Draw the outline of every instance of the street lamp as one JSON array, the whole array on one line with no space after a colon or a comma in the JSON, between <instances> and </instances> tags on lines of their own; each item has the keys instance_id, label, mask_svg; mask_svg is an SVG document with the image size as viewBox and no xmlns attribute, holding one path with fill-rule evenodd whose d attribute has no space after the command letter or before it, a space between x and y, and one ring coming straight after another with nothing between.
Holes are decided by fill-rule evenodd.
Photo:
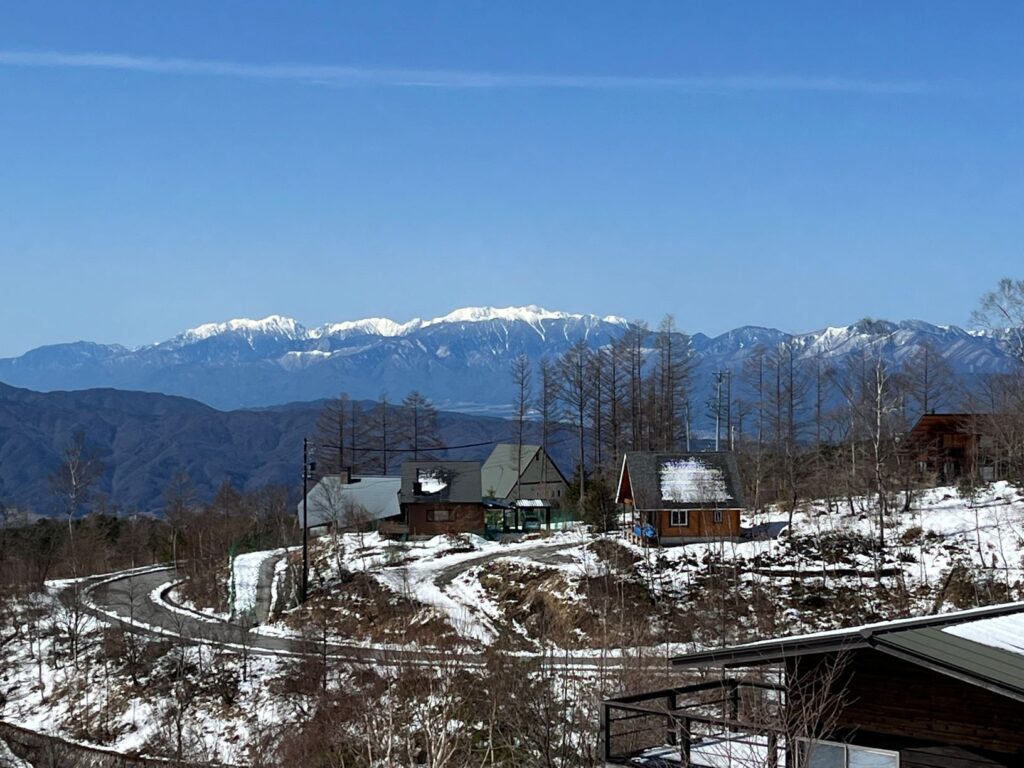
<instances>
[{"instance_id":1,"label":"street lamp","mask_svg":"<svg viewBox=\"0 0 1024 768\"><path fill-rule=\"evenodd\" d=\"M303 439L303 465L302 476L303 484L302 547L303 559L301 589L301 602L305 603L308 596L308 515L307 509L308 503L308 482L316 468L316 461L309 461L309 454L310 442L307 437Z\"/></svg>"}]
</instances>

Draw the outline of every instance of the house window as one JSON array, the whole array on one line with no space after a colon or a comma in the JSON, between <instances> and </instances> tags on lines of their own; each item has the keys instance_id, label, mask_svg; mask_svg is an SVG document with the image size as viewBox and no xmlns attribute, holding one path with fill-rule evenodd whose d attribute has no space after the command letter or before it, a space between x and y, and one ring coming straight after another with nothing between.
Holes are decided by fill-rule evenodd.
<instances>
[{"instance_id":1,"label":"house window","mask_svg":"<svg viewBox=\"0 0 1024 768\"><path fill-rule=\"evenodd\" d=\"M688 527L688 510L670 510L670 527Z\"/></svg>"},{"instance_id":2,"label":"house window","mask_svg":"<svg viewBox=\"0 0 1024 768\"><path fill-rule=\"evenodd\" d=\"M823 741L805 741L804 746L806 759L804 763L808 768L899 768L899 754L896 752Z\"/></svg>"},{"instance_id":3,"label":"house window","mask_svg":"<svg viewBox=\"0 0 1024 768\"><path fill-rule=\"evenodd\" d=\"M427 511L427 522L450 522L452 518L451 511L447 509L433 509Z\"/></svg>"},{"instance_id":4,"label":"house window","mask_svg":"<svg viewBox=\"0 0 1024 768\"><path fill-rule=\"evenodd\" d=\"M714 523L719 524L724 522L724 510L714 510Z\"/></svg>"}]
</instances>

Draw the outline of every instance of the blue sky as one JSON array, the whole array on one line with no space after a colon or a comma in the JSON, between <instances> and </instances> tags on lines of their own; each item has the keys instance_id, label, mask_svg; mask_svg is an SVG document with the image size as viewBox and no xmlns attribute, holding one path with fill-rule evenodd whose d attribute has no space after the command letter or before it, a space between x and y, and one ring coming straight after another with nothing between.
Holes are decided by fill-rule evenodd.
<instances>
[{"instance_id":1,"label":"blue sky","mask_svg":"<svg viewBox=\"0 0 1024 768\"><path fill-rule=\"evenodd\" d=\"M655 320L668 311L687 330L714 333L747 323L804 331L870 316L964 323L980 295L1004 275L1021 277L1024 197L1024 52L1019 44L1024 5L1015 2L475 3L36 2L0 7L0 355L14 355L41 344L80 339L137 344L160 340L199 322L281 313L310 325L365 316L436 316L459 306L527 304Z\"/></svg>"}]
</instances>

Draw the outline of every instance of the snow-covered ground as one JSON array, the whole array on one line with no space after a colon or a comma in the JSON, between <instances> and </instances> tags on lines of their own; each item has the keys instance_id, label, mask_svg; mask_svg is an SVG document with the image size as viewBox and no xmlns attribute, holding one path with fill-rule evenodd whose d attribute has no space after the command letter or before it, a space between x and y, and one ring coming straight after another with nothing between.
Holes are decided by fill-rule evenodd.
<instances>
[{"instance_id":1,"label":"snow-covered ground","mask_svg":"<svg viewBox=\"0 0 1024 768\"><path fill-rule=\"evenodd\" d=\"M683 610L691 605L716 567L726 563L738 578L737 591L768 590L777 600L780 614L765 631L814 631L849 622L891 617L885 611L909 613L929 611L937 600L940 611L962 606L963 595L941 594L958 568L975 581L997 585L1008 600L1020 595L1024 574L1024 495L1002 481L980 491L973 499L962 499L954 488L940 488L916 493L909 511L903 513L898 502L885 519L885 552L878 552L878 516L868 499L855 499L830 510L824 502L807 503L791 515L775 508L748 518L745 524L765 534L746 539L647 549L613 535L602 540L627 550L634 562L630 574L616 573L615 578L635 578L657 601L675 601ZM608 564L595 547L602 537L574 530L503 545L474 536L440 537L418 543L397 543L372 534L349 534L321 540L315 559L317 572L326 584L344 572L367 575L389 592L411 600L440 617L467 641L488 645L510 628L526 637L530 632L510 618L494 591L515 590L515 581L541 581L546 594L564 607L586 602L585 582L608 573ZM832 590L869 595L857 611L845 616L839 607L813 604L806 593L827 594ZM257 630L278 636L298 633L279 622ZM905 605L898 609L887 603L895 589L905 594ZM736 640L749 630L756 636L757 627L735 626ZM1001 598L991 593L973 596L979 603ZM672 640L673 628L668 626L663 639Z\"/></svg>"},{"instance_id":2,"label":"snow-covered ground","mask_svg":"<svg viewBox=\"0 0 1024 768\"><path fill-rule=\"evenodd\" d=\"M132 754L172 754L176 749L176 719L181 717L184 752L209 761L247 762L253 754L256 733L285 719L268 683L287 674L288 659L242 655L219 649L183 645L172 641L127 635L57 600L58 588L51 587L49 594L36 596L22 605L18 617L24 627L17 641L6 643L0 656L0 689L4 719L31 730L53 734L77 743ZM6 765L4 747L0 745L0 765Z\"/></svg>"},{"instance_id":3,"label":"snow-covered ground","mask_svg":"<svg viewBox=\"0 0 1024 768\"><path fill-rule=\"evenodd\" d=\"M287 554L288 549L282 548L274 550L251 552L236 556L232 561L231 580L231 591L232 599L231 610L234 618L256 610L257 598L261 567L265 561L271 558L281 558Z\"/></svg>"},{"instance_id":4,"label":"snow-covered ground","mask_svg":"<svg viewBox=\"0 0 1024 768\"><path fill-rule=\"evenodd\" d=\"M359 587L340 601L347 634L330 638L352 644L391 643L427 644L445 625L462 643L478 650L493 644L520 653L571 647L580 655L604 653L619 640L604 640L612 621L647 631L644 637L680 641L677 652L724 640L707 633L724 631L728 642L833 628L999 600L1021 599L1024 580L1024 497L1012 486L998 482L966 500L949 487L918 493L907 513L895 509L885 520L886 550L878 553L878 517L868 500L852 500L830 510L824 502L808 503L791 515L776 509L748 518L747 525L771 535L747 540L644 549L616 535L600 536L581 531L540 535L512 543L497 543L473 536L437 537L426 542L399 543L371 534L346 534L319 540L311 553L317 594ZM0 648L0 693L6 700L3 717L24 726L115 749L168 754L176 701L187 694L185 733L191 752L212 759L244 762L267 729L285 727L301 710L283 706L279 687L294 674L295 658L243 656L243 648L190 648L168 637L134 638L55 600L59 584L48 594L26 598L8 621L20 634ZM367 592L394 597L424 631L411 640L399 634L373 638L358 622L388 621L387 614L360 615L361 606L349 598ZM236 612L255 606L260 565L276 556L270 602L279 603L289 552L276 550L236 557ZM293 608L257 630L269 635L294 636L310 615ZM534 616L565 625L541 645ZM151 597L159 600L171 576ZM130 659L148 659L135 670Z\"/></svg>"},{"instance_id":5,"label":"snow-covered ground","mask_svg":"<svg viewBox=\"0 0 1024 768\"><path fill-rule=\"evenodd\" d=\"M523 567L542 567L577 575L597 572L601 568L586 548L593 538L583 531L576 530L536 536L510 543L500 543L474 535L438 536L425 541L399 543L373 533L350 533L320 540L315 557L317 576L327 582L346 573L367 574L386 590L431 609L467 640L488 644L497 637L495 623L501 612L494 600L481 586L479 577L489 572L491 564L499 561L519 564ZM300 631L279 622L258 627L255 631L273 636L297 636Z\"/></svg>"}]
</instances>

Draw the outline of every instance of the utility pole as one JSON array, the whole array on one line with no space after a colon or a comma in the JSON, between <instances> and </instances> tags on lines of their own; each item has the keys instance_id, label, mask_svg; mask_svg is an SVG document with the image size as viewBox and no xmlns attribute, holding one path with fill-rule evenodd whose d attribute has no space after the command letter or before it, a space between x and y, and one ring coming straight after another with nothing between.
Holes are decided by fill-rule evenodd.
<instances>
[{"instance_id":1,"label":"utility pole","mask_svg":"<svg viewBox=\"0 0 1024 768\"><path fill-rule=\"evenodd\" d=\"M725 402L726 412L726 423L727 433L729 440L729 450L733 450L733 431L732 420L731 397L731 370L722 371L726 381L726 398Z\"/></svg>"},{"instance_id":2,"label":"utility pole","mask_svg":"<svg viewBox=\"0 0 1024 768\"><path fill-rule=\"evenodd\" d=\"M689 400L688 397L685 406L685 430L686 450L688 453L691 449L690 422L690 417Z\"/></svg>"},{"instance_id":3,"label":"utility pole","mask_svg":"<svg viewBox=\"0 0 1024 768\"><path fill-rule=\"evenodd\" d=\"M303 488L302 543L302 556L301 602L305 603L308 596L308 484L311 472L316 468L316 462L309 462L309 438L303 438L303 468L302 472Z\"/></svg>"},{"instance_id":4,"label":"utility pole","mask_svg":"<svg viewBox=\"0 0 1024 768\"><path fill-rule=\"evenodd\" d=\"M715 452L719 451L721 442L723 403L723 380L726 386L726 431L730 444L732 439L731 406L731 373L728 369L715 372L716 387L715 423L716 427L715 442Z\"/></svg>"}]
</instances>

